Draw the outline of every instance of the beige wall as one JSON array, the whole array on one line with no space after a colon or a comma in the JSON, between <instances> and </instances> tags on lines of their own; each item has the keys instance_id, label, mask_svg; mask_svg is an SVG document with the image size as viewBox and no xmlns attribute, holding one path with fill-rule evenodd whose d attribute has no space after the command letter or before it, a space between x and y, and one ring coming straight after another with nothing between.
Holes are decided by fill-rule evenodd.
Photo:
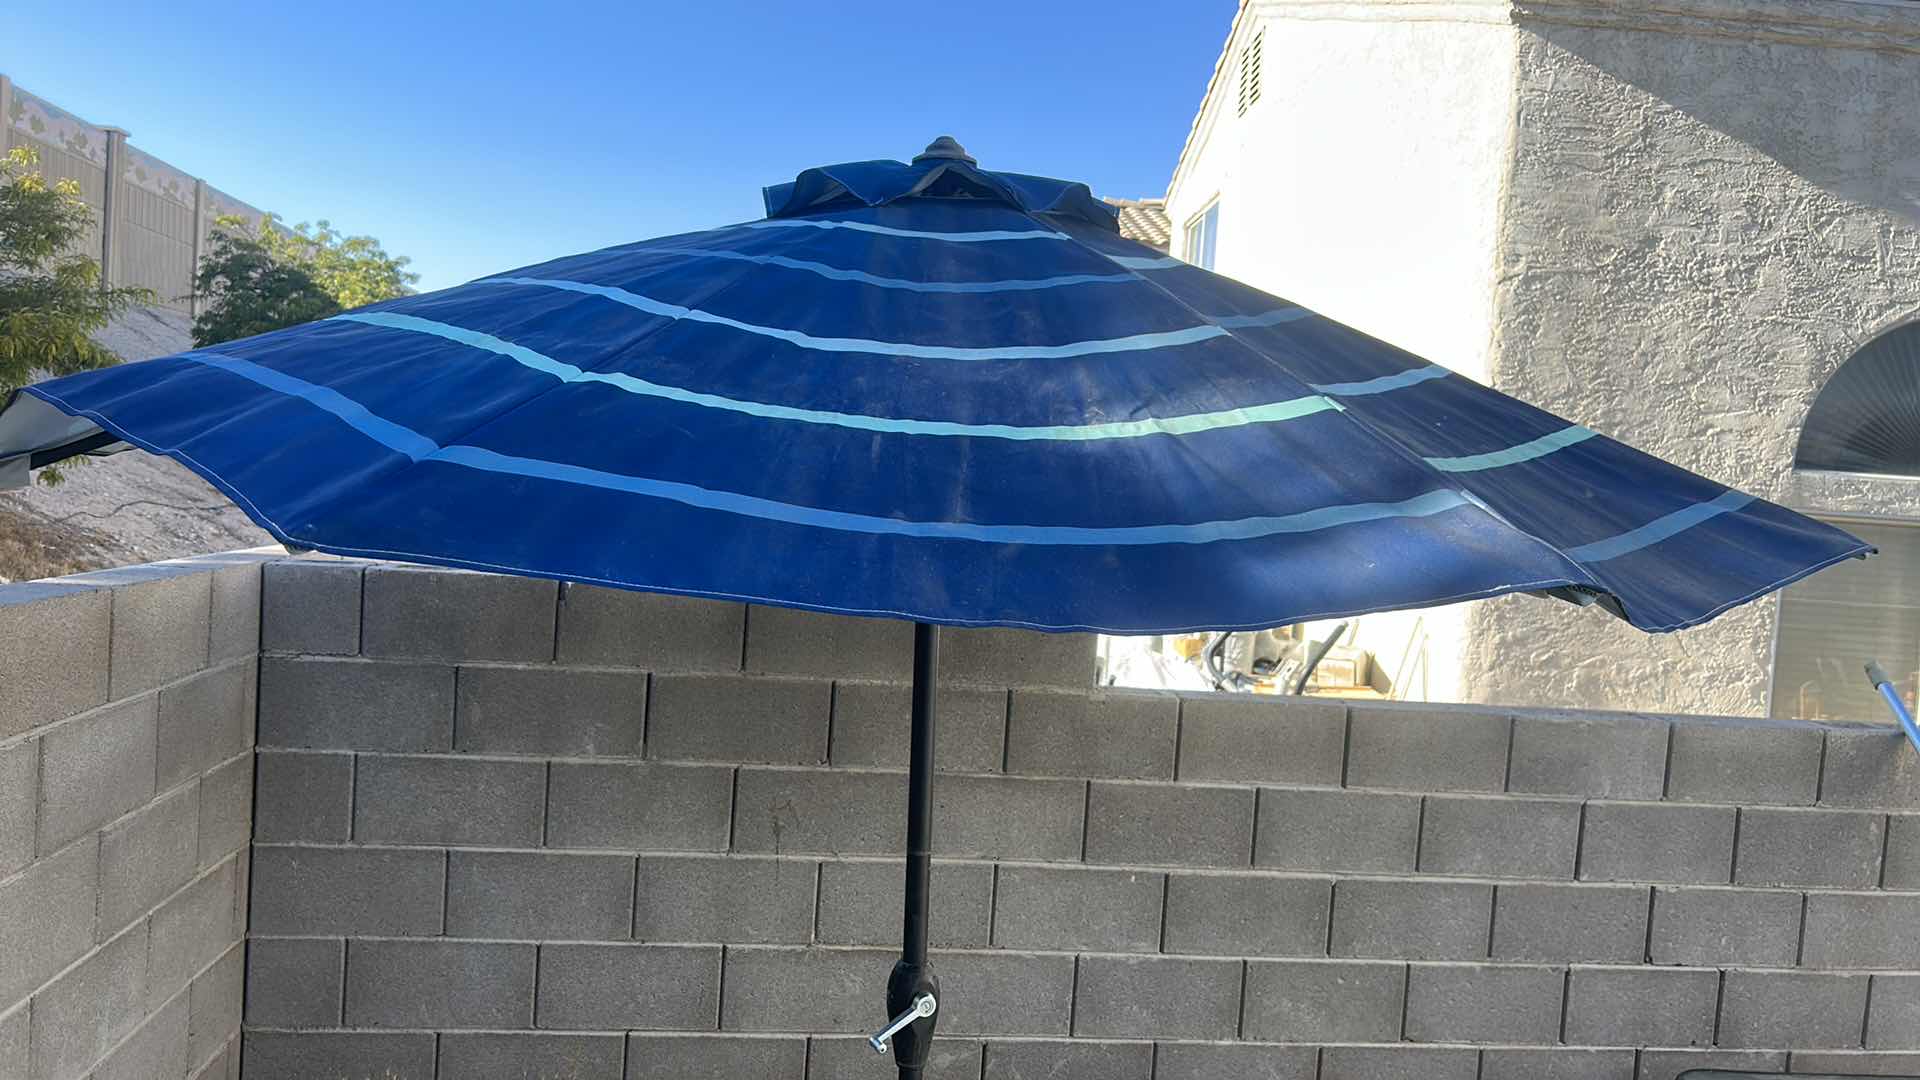
<instances>
[{"instance_id":1,"label":"beige wall","mask_svg":"<svg viewBox=\"0 0 1920 1080\"><path fill-rule=\"evenodd\" d=\"M17 146L29 146L39 154L39 169L49 180L74 179L96 218L95 227L83 241L83 251L101 261L108 280L113 284L144 287L154 291L159 308L185 313L192 312L192 277L209 231L218 215L236 215L257 221L262 212L127 144L124 135L89 123L12 83L0 74L0 155ZM117 178L109 194L108 175Z\"/></svg>"},{"instance_id":2,"label":"beige wall","mask_svg":"<svg viewBox=\"0 0 1920 1080\"><path fill-rule=\"evenodd\" d=\"M1215 270L1319 311L1484 382L1487 376L1500 189L1511 147L1514 44L1504 2L1414 3L1254 2L1243 8L1215 88L1199 117L1168 197L1175 255L1184 255L1184 226L1217 197L1220 207ZM1457 606L1367 616L1358 621L1357 644L1371 651L1400 696L1455 701L1466 691L1457 681L1467 608ZM1238 57L1255 33L1263 33L1262 98L1242 116L1237 114Z\"/></svg>"},{"instance_id":3,"label":"beige wall","mask_svg":"<svg viewBox=\"0 0 1920 1080\"><path fill-rule=\"evenodd\" d=\"M1791 476L1792 453L1812 398L1847 357L1880 332L1920 315L1920 8L1880 3L1599 0L1517 4L1519 133L1502 215L1492 382L1500 388L1725 483L1807 509L1872 514L1920 509L1920 491L1908 482ZM1766 712L1777 601L1769 597L1695 630L1653 639L1591 614L1512 598L1474 606L1463 678L1473 700L1754 714Z\"/></svg>"}]
</instances>

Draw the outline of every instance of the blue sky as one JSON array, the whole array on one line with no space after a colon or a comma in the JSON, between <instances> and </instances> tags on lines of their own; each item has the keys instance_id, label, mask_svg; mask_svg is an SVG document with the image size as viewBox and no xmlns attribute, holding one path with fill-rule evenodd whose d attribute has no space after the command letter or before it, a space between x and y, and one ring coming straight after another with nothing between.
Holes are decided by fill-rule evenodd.
<instances>
[{"instance_id":1,"label":"blue sky","mask_svg":"<svg viewBox=\"0 0 1920 1080\"><path fill-rule=\"evenodd\" d=\"M577 251L760 216L759 188L815 163L912 155L937 133L954 133L986 166L1086 180L1102 195L1162 195L1234 12L1235 0L973 1L965 4L734 2L549 3L427 2L232 5L176 0L157 12L146 3L15 0L0 45L0 73L89 121L128 128L134 145L292 222L327 217L342 231L376 235L390 251L411 255L427 289Z\"/></svg>"}]
</instances>

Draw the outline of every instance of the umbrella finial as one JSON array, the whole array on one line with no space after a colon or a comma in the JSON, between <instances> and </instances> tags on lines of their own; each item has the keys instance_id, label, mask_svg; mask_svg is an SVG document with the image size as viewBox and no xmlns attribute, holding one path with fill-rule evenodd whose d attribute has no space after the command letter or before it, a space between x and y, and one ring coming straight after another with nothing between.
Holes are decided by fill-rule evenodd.
<instances>
[{"instance_id":1,"label":"umbrella finial","mask_svg":"<svg viewBox=\"0 0 1920 1080\"><path fill-rule=\"evenodd\" d=\"M913 164L919 164L941 160L958 160L970 165L977 165L977 161L950 135L941 135L928 145L924 151L913 159Z\"/></svg>"}]
</instances>

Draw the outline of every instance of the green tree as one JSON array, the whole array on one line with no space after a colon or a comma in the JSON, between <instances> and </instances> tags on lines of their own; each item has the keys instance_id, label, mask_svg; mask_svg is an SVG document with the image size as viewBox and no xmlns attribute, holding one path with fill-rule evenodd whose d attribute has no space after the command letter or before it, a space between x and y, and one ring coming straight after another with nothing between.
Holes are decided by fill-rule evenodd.
<instances>
[{"instance_id":1,"label":"green tree","mask_svg":"<svg viewBox=\"0 0 1920 1080\"><path fill-rule=\"evenodd\" d=\"M258 230L250 230L242 217L219 216L210 234L210 248L202 257L195 279L196 293L206 301L193 323L193 342L200 348L331 316L343 308L306 268L277 254L270 239L272 226L264 220Z\"/></svg>"},{"instance_id":2,"label":"green tree","mask_svg":"<svg viewBox=\"0 0 1920 1080\"><path fill-rule=\"evenodd\" d=\"M0 395L30 381L36 373L62 375L115 364L119 358L90 337L128 308L154 302L151 291L139 288L102 286L98 261L73 250L92 228L94 216L73 180L60 180L50 185L36 169L39 157L30 147L17 147L0 160Z\"/></svg>"},{"instance_id":3,"label":"green tree","mask_svg":"<svg viewBox=\"0 0 1920 1080\"><path fill-rule=\"evenodd\" d=\"M208 253L203 257L196 276L196 288L208 303L194 323L194 344L206 346L324 318L343 310L410 294L418 275L405 270L410 259L389 255L372 236L343 236L323 220L315 227L304 223L289 229L271 214L251 228L242 217L217 218Z\"/></svg>"}]
</instances>

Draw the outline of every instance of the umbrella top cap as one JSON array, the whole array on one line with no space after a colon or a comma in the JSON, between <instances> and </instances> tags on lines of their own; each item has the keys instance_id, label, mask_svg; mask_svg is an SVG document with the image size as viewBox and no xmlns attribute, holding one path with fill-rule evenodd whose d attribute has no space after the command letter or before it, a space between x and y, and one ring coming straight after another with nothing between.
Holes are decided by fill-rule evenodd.
<instances>
[{"instance_id":1,"label":"umbrella top cap","mask_svg":"<svg viewBox=\"0 0 1920 1080\"><path fill-rule=\"evenodd\" d=\"M912 160L912 164L919 165L946 160L955 160L964 162L968 165L978 165L977 160L972 156L950 135L940 135Z\"/></svg>"},{"instance_id":2,"label":"umbrella top cap","mask_svg":"<svg viewBox=\"0 0 1920 1080\"><path fill-rule=\"evenodd\" d=\"M1001 206L1025 213L1076 221L1110 232L1118 232L1117 212L1082 183L1017 173L984 170L952 136L941 135L909 163L892 160L872 160L820 166L803 171L791 182L767 187L764 192L768 218L811 216L853 209L885 207L891 204L925 204L930 200Z\"/></svg>"}]
</instances>

